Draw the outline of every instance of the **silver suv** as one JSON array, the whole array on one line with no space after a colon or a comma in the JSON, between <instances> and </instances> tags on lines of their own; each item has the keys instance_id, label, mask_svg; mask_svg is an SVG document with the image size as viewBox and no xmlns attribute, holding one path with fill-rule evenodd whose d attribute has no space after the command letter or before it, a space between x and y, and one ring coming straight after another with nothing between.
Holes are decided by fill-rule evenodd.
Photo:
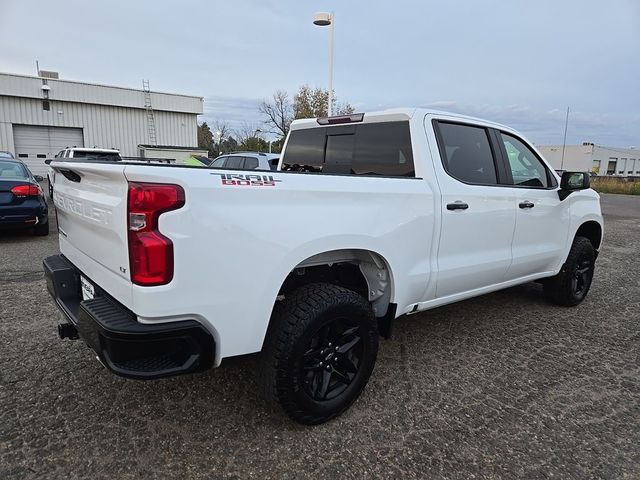
<instances>
[{"instance_id":1,"label":"silver suv","mask_svg":"<svg viewBox=\"0 0 640 480\"><path fill-rule=\"evenodd\" d=\"M242 170L276 170L280 154L274 154L258 152L233 152L222 155L213 160L208 168L218 168Z\"/></svg>"}]
</instances>

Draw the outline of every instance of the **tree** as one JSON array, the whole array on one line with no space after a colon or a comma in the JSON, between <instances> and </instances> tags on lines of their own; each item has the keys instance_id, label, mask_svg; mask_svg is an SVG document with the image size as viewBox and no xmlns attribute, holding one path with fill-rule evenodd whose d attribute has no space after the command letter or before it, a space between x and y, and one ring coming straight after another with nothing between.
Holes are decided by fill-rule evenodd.
<instances>
[{"instance_id":1,"label":"tree","mask_svg":"<svg viewBox=\"0 0 640 480\"><path fill-rule=\"evenodd\" d=\"M308 118L327 117L328 94L328 90L322 89L317 87L313 89L307 85L302 85L294 97L293 108L294 106L294 118ZM332 109L332 115L341 115L353 113L354 109L351 105L347 103L343 105L338 102L334 94Z\"/></svg>"},{"instance_id":2,"label":"tree","mask_svg":"<svg viewBox=\"0 0 640 480\"><path fill-rule=\"evenodd\" d=\"M223 137L219 145L219 150L218 155L225 153L232 152L238 150L239 148L238 142L230 135L227 137Z\"/></svg>"},{"instance_id":3,"label":"tree","mask_svg":"<svg viewBox=\"0 0 640 480\"><path fill-rule=\"evenodd\" d=\"M202 149L207 149L209 156L214 155L215 149L212 132L209 126L206 122L201 123L203 124L197 126L197 137L198 147Z\"/></svg>"},{"instance_id":4,"label":"tree","mask_svg":"<svg viewBox=\"0 0 640 480\"><path fill-rule=\"evenodd\" d=\"M198 147L208 150L209 157L216 157L223 151L228 151L237 148L237 142L231 136L231 130L226 122L217 119L212 121L211 127L205 122L198 126L197 134L198 142Z\"/></svg>"},{"instance_id":5,"label":"tree","mask_svg":"<svg viewBox=\"0 0 640 480\"><path fill-rule=\"evenodd\" d=\"M265 122L279 134L284 137L288 133L290 124L293 119L293 106L288 94L285 91L279 90L273 94L271 101L264 100L259 107L259 110L266 118Z\"/></svg>"},{"instance_id":6,"label":"tree","mask_svg":"<svg viewBox=\"0 0 640 480\"><path fill-rule=\"evenodd\" d=\"M301 85L292 101L286 91L279 90L274 93L270 101L264 100L260 105L259 110L265 117L265 123L282 137L287 135L291 123L294 119L322 117L327 117L328 90L317 88L312 88L307 85ZM333 114L340 115L353 113L354 109L349 103L340 104L334 94L333 101Z\"/></svg>"},{"instance_id":7,"label":"tree","mask_svg":"<svg viewBox=\"0 0 640 480\"><path fill-rule=\"evenodd\" d=\"M218 140L226 138L230 136L231 130L227 123L221 120L215 119L212 124L214 136L214 140Z\"/></svg>"},{"instance_id":8,"label":"tree","mask_svg":"<svg viewBox=\"0 0 640 480\"><path fill-rule=\"evenodd\" d=\"M240 150L255 151L267 151L268 145L266 141L258 135L259 129L253 124L243 122L240 127L236 129L235 134L239 144L238 147Z\"/></svg>"}]
</instances>

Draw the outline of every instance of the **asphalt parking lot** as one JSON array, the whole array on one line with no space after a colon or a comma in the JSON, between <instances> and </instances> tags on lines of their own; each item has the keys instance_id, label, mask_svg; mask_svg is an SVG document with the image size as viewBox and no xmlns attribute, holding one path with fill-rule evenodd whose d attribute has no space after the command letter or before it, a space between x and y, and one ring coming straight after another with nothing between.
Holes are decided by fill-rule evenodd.
<instances>
[{"instance_id":1,"label":"asphalt parking lot","mask_svg":"<svg viewBox=\"0 0 640 480\"><path fill-rule=\"evenodd\" d=\"M539 284L529 284L398 320L392 340L382 341L377 366L365 393L345 415L325 425L311 428L299 426L264 406L254 379L255 359L233 360L219 369L191 376L147 382L122 379L104 370L83 343L58 340L56 330L60 318L47 293L41 267L42 258L57 252L57 235L0 234L0 478L326 478L330 477L453 478L640 478L640 197L604 195L605 246L598 260L593 287L585 303L574 309L552 307L544 301Z\"/></svg>"}]
</instances>

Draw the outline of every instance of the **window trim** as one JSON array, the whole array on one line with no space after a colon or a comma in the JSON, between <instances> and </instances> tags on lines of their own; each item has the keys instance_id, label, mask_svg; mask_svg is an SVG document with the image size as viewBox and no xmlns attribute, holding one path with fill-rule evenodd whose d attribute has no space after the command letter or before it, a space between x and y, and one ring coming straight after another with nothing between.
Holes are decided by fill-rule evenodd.
<instances>
[{"instance_id":1,"label":"window trim","mask_svg":"<svg viewBox=\"0 0 640 480\"><path fill-rule=\"evenodd\" d=\"M557 180L551 172L549 167L543 159L537 153L528 142L518 135L504 130L494 129L499 150L501 155L501 159L504 166L507 179L509 183L504 185L512 188L542 190L556 190L559 186ZM528 148L534 156L540 163L546 171L547 183L550 185L546 187L540 187L525 185L515 185L513 178L507 152L501 137L501 133L515 138Z\"/></svg>"},{"instance_id":2,"label":"window trim","mask_svg":"<svg viewBox=\"0 0 640 480\"><path fill-rule=\"evenodd\" d=\"M491 187L508 186L503 183L505 175L502 157L499 161L496 151L496 145L491 133L492 128L484 125L461 121L456 121L440 119L432 119L432 124L436 138L441 164L447 175L453 179L463 184L471 186L484 186ZM475 183L462 180L456 177L449 171L445 145L440 128L440 123L457 125L481 129L485 131L491 151L496 177L496 183Z\"/></svg>"}]
</instances>

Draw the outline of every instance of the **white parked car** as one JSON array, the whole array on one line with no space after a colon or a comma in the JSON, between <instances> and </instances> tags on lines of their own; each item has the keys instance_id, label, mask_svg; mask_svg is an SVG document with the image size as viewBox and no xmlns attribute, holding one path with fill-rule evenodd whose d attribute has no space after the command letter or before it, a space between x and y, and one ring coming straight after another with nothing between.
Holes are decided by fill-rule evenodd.
<instances>
[{"instance_id":1,"label":"white parked car","mask_svg":"<svg viewBox=\"0 0 640 480\"><path fill-rule=\"evenodd\" d=\"M82 159L94 161L121 161L119 150L113 149L90 148L78 147L68 147L57 153L54 158L67 158ZM50 166L47 173L49 197L53 200L53 188L55 172ZM48 159L46 162L51 163Z\"/></svg>"},{"instance_id":2,"label":"white parked car","mask_svg":"<svg viewBox=\"0 0 640 480\"><path fill-rule=\"evenodd\" d=\"M209 166L211 168L232 169L239 170L276 170L280 154L276 154L259 152L232 152L220 156L214 159Z\"/></svg>"},{"instance_id":3,"label":"white parked car","mask_svg":"<svg viewBox=\"0 0 640 480\"><path fill-rule=\"evenodd\" d=\"M61 337L81 338L94 349L101 362L114 373L132 378L148 379L199 371L220 365L227 358L261 351L261 379L267 396L295 420L307 424L321 423L345 411L360 394L374 369L380 335L389 336L393 319L527 282L540 281L548 298L558 305L577 306L588 293L604 232L598 194L589 188L589 174L566 172L560 178L528 140L508 126L458 115L417 108L294 121L276 172L231 171L127 163L79 163L57 158L51 165L55 172L56 203L61 254L43 261L49 290L69 321L59 327Z\"/></svg>"}]
</instances>

